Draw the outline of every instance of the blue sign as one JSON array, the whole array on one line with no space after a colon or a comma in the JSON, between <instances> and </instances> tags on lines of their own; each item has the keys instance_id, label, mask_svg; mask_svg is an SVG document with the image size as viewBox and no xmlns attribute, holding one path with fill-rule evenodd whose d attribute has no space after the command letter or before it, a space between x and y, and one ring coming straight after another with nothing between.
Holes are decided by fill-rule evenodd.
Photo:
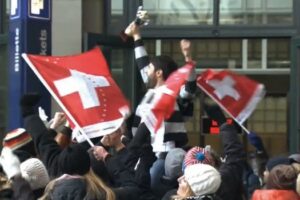
<instances>
[{"instance_id":1,"label":"blue sign","mask_svg":"<svg viewBox=\"0 0 300 200\"><path fill-rule=\"evenodd\" d=\"M51 103L50 95L32 71L27 65L21 56L22 53L45 55L51 55L51 8L52 0L11 0L12 6L9 27L9 38L8 49L9 53L8 74L9 79L8 102L9 102L8 109L8 130L14 129L23 126L23 121L19 105L20 98L27 93L36 92L40 93L42 97L41 104L48 115L50 115ZM34 9L33 6L37 6Z\"/></svg>"}]
</instances>

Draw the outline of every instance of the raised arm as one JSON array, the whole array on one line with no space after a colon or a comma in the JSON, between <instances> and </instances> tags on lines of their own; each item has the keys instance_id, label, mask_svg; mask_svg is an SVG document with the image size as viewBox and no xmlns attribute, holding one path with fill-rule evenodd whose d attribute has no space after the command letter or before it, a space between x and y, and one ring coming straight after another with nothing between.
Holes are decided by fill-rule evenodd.
<instances>
[{"instance_id":1,"label":"raised arm","mask_svg":"<svg viewBox=\"0 0 300 200\"><path fill-rule=\"evenodd\" d=\"M33 139L35 147L43 163L46 167L50 176L55 177L59 176L58 163L58 157L61 152L62 151L60 147L50 135L47 129L34 108L38 104L39 96L35 94L28 94L23 96L20 103L21 105L22 115L24 119L24 128L29 132Z\"/></svg>"},{"instance_id":2,"label":"raised arm","mask_svg":"<svg viewBox=\"0 0 300 200\"><path fill-rule=\"evenodd\" d=\"M196 72L194 67L190 74L185 85L181 88L180 95L181 98L187 99L191 99L193 96L196 90ZM180 41L180 43L181 51L184 57L185 62L188 63L195 63L192 58L191 49L191 42L188 40L184 39Z\"/></svg>"},{"instance_id":3,"label":"raised arm","mask_svg":"<svg viewBox=\"0 0 300 200\"><path fill-rule=\"evenodd\" d=\"M139 69L144 83L147 83L148 81L148 77L147 72L150 62L149 57L144 46L143 42L141 37L140 30L139 26L134 22L133 22L126 28L125 33L125 34L133 38L134 40L135 50L134 48L135 53L135 57L137 65Z\"/></svg>"},{"instance_id":4,"label":"raised arm","mask_svg":"<svg viewBox=\"0 0 300 200\"><path fill-rule=\"evenodd\" d=\"M232 125L227 124L223 124L220 128L220 135L223 148L223 153L225 157L219 169L221 176L222 180L221 185L218 190L217 194L225 199L241 199L241 187L243 183L242 181L243 169L245 165L246 159L246 155L243 149L242 143L239 140L236 128Z\"/></svg>"}]
</instances>

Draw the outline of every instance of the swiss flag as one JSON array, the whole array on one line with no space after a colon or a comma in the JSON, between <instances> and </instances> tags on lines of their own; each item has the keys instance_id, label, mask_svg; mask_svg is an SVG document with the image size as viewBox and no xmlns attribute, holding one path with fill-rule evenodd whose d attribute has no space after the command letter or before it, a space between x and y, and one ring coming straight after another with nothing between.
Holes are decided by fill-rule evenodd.
<instances>
[{"instance_id":1,"label":"swiss flag","mask_svg":"<svg viewBox=\"0 0 300 200\"><path fill-rule=\"evenodd\" d=\"M129 104L113 79L110 72L106 61L100 49L95 48L87 52L78 55L58 57L52 56L42 56L26 54L22 55L28 64L65 112L69 118L76 127L80 127L83 132L90 138L96 137L111 133L121 126L125 115L129 114Z\"/></svg>"},{"instance_id":2,"label":"swiss flag","mask_svg":"<svg viewBox=\"0 0 300 200\"><path fill-rule=\"evenodd\" d=\"M242 124L250 115L255 108L257 104L263 97L265 93L264 85L252 80L245 76L239 75L227 70L217 72L210 69L202 73L197 79L197 85L208 95L221 107L232 117L239 123Z\"/></svg>"},{"instance_id":3,"label":"swiss flag","mask_svg":"<svg viewBox=\"0 0 300 200\"><path fill-rule=\"evenodd\" d=\"M155 133L161 128L162 128L162 124L164 120L170 118L174 111L176 100L181 88L185 83L191 71L195 66L195 62L190 62L178 69L169 76L164 85L154 90L155 90L152 107L151 106L150 111L145 117L145 123L149 130Z\"/></svg>"}]
</instances>

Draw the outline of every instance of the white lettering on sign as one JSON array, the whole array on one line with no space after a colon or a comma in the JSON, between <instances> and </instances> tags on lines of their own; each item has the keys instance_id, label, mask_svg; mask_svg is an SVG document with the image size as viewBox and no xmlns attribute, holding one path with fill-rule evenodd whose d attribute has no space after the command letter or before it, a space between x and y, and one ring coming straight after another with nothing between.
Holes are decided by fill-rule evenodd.
<instances>
[{"instance_id":1,"label":"white lettering on sign","mask_svg":"<svg viewBox=\"0 0 300 200\"><path fill-rule=\"evenodd\" d=\"M16 28L15 31L14 46L15 46L14 59L14 70L15 72L19 72L20 68L20 32L19 28Z\"/></svg>"},{"instance_id":2,"label":"white lettering on sign","mask_svg":"<svg viewBox=\"0 0 300 200\"><path fill-rule=\"evenodd\" d=\"M38 54L43 55L47 55L47 30L43 29L42 29L40 33L40 39L39 37L40 43L40 53Z\"/></svg>"}]
</instances>

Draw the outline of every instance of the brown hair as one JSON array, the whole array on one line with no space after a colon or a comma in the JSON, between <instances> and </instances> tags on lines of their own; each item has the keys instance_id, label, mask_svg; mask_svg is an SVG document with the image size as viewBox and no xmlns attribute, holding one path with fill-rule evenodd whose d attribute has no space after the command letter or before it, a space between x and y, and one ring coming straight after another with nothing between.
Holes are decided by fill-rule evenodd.
<instances>
[{"instance_id":1,"label":"brown hair","mask_svg":"<svg viewBox=\"0 0 300 200\"><path fill-rule=\"evenodd\" d=\"M296 181L298 173L297 172L293 166L289 165L277 165L271 170L267 180L266 185L267 189L276 189L291 190L295 190L296 188Z\"/></svg>"},{"instance_id":2,"label":"brown hair","mask_svg":"<svg viewBox=\"0 0 300 200\"><path fill-rule=\"evenodd\" d=\"M100 178L96 176L92 170L89 171L89 172L82 176L81 176L84 181L86 181L86 195L84 199L94 199L105 200L115 200L116 198L114 193ZM50 200L51 198L51 194L55 187L55 185L58 180L59 179L55 179L51 181L50 181L45 189L44 195L40 198L38 199L41 200Z\"/></svg>"}]
</instances>

